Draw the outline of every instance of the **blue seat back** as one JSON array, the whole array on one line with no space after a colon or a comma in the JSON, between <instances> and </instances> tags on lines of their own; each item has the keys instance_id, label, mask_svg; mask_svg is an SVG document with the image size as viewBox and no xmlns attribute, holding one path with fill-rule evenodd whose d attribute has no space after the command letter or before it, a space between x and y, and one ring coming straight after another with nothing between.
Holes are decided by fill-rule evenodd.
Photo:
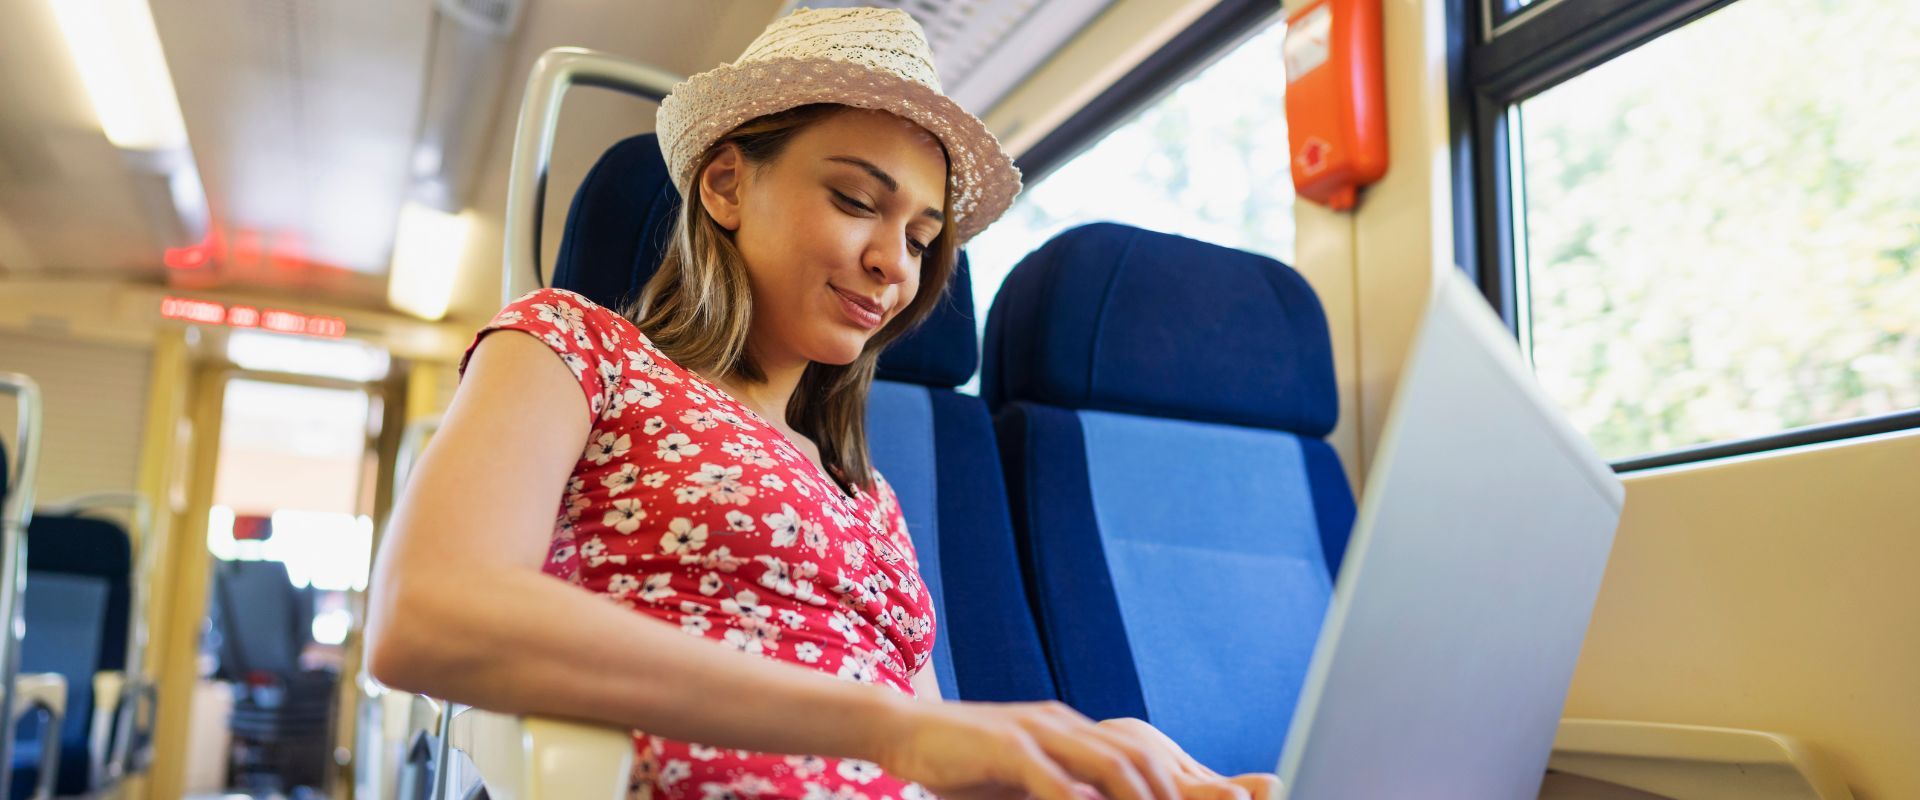
<instances>
[{"instance_id":1,"label":"blue seat back","mask_svg":"<svg viewBox=\"0 0 1920 800\"><path fill-rule=\"evenodd\" d=\"M220 638L218 678L241 683L254 673L273 676L285 683L301 672L299 655L310 640L314 613L312 592L293 586L284 563L276 561L216 561L210 611Z\"/></svg>"},{"instance_id":2,"label":"blue seat back","mask_svg":"<svg viewBox=\"0 0 1920 800\"><path fill-rule=\"evenodd\" d=\"M944 301L921 327L892 344L881 358L868 407L868 440L873 461L897 491L936 610L937 627L933 658L943 697L1003 701L1052 699L1054 689L1042 655L1032 613L1023 590L991 422L983 402L952 390L971 379L979 360L967 263L963 253ZM616 143L593 167L572 201L552 285L575 291L606 307L624 310L654 273L667 247L681 199L668 178L654 134L641 134ZM965 597L965 603L947 603L948 597Z\"/></svg>"},{"instance_id":3,"label":"blue seat back","mask_svg":"<svg viewBox=\"0 0 1920 800\"><path fill-rule=\"evenodd\" d=\"M1207 765L1227 774L1271 770L1277 762L1352 523L1354 504L1337 457L1324 439L1337 421L1337 398L1326 322L1316 297L1297 273L1275 260L1182 238L1108 223L1066 231L1019 263L1002 286L989 319L983 388L995 411L1016 527L1060 698L1092 717L1136 716L1154 723Z\"/></svg>"},{"instance_id":4,"label":"blue seat back","mask_svg":"<svg viewBox=\"0 0 1920 800\"><path fill-rule=\"evenodd\" d=\"M67 680L67 709L61 732L62 756L55 788L57 794L77 794L89 791L90 724L95 703L115 702L112 698L94 698L92 683L95 672L125 670L130 625L132 561L131 537L123 527L109 520L84 516L36 513L28 531L28 577L23 609L26 633L22 641L21 666L22 672L55 672Z\"/></svg>"}]
</instances>

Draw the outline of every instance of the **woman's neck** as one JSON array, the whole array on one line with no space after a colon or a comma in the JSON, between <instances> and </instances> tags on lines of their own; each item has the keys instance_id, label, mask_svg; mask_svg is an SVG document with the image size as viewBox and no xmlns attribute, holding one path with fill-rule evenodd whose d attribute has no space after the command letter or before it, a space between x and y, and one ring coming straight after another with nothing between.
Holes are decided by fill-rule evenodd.
<instances>
[{"instance_id":1,"label":"woman's neck","mask_svg":"<svg viewBox=\"0 0 1920 800\"><path fill-rule=\"evenodd\" d=\"M789 363L767 359L755 358L756 363L761 369L764 380L757 382L741 381L735 375L725 379L709 379L735 399L790 435L794 432L789 429L786 412L807 366L807 361L801 360Z\"/></svg>"}]
</instances>

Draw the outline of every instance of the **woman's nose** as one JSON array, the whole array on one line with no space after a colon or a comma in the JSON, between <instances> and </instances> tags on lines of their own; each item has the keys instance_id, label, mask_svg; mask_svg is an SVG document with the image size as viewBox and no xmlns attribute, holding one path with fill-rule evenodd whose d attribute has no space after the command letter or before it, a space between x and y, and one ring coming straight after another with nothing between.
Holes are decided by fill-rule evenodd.
<instances>
[{"instance_id":1,"label":"woman's nose","mask_svg":"<svg viewBox=\"0 0 1920 800\"><path fill-rule=\"evenodd\" d=\"M889 284L903 283L910 277L912 269L917 261L903 238L895 244L884 241L876 241L870 244L865 253L864 265L868 272L884 283Z\"/></svg>"}]
</instances>

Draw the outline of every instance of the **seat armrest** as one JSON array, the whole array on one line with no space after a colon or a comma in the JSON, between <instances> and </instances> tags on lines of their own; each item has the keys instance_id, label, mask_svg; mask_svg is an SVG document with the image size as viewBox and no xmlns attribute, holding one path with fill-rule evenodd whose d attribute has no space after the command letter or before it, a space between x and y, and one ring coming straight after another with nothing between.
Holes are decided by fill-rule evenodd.
<instances>
[{"instance_id":1,"label":"seat armrest","mask_svg":"<svg viewBox=\"0 0 1920 800\"><path fill-rule=\"evenodd\" d=\"M41 760L34 791L29 800L49 800L57 777L61 739L60 734L67 703L67 686L64 676L52 673L19 674L14 681L15 701L12 712L14 718L7 723L14 726L27 714L37 712L46 714L47 720L41 731Z\"/></svg>"},{"instance_id":2,"label":"seat armrest","mask_svg":"<svg viewBox=\"0 0 1920 800\"><path fill-rule=\"evenodd\" d=\"M612 727L550 718L507 715L471 708L454 715L449 738L453 749L466 753L478 768L489 797L495 800L621 800L627 796L634 751L632 733Z\"/></svg>"},{"instance_id":3,"label":"seat armrest","mask_svg":"<svg viewBox=\"0 0 1920 800\"><path fill-rule=\"evenodd\" d=\"M120 764L112 758L112 751L118 741L125 738L130 731L115 730L129 700L124 673L117 671L101 671L95 673L93 681L94 704L88 730L89 739L88 766L91 786L94 791L104 791L119 775Z\"/></svg>"},{"instance_id":4,"label":"seat armrest","mask_svg":"<svg viewBox=\"0 0 1920 800\"><path fill-rule=\"evenodd\" d=\"M1682 800L1731 800L1760 797L1800 800L1852 800L1853 796L1836 767L1796 738L1772 732L1676 724L1569 718L1561 721L1548 769Z\"/></svg>"}]
</instances>

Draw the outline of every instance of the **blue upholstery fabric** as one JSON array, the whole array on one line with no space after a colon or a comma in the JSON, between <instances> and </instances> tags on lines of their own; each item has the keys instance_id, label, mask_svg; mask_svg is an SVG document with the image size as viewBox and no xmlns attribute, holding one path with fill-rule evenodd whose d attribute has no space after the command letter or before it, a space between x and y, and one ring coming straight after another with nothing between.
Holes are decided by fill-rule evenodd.
<instances>
[{"instance_id":1,"label":"blue upholstery fabric","mask_svg":"<svg viewBox=\"0 0 1920 800\"><path fill-rule=\"evenodd\" d=\"M1296 273L1276 261L1174 236L1103 224L1068 231L1022 261L1005 282L990 314L984 388L995 405L1016 530L1046 651L1062 699L1095 719L1128 714L1153 722L1204 763L1227 774L1271 770L1277 762L1325 611L1353 516L1353 501L1337 458L1322 438L1336 424L1337 404L1328 331L1316 297Z\"/></svg>"},{"instance_id":2,"label":"blue upholstery fabric","mask_svg":"<svg viewBox=\"0 0 1920 800\"><path fill-rule=\"evenodd\" d=\"M939 635L951 642L959 699L1005 702L1049 700L1058 697L1042 649L1012 531L1008 501L992 424L984 405L978 398L942 388L930 390L939 478L938 514L942 522L940 577L946 596L958 599L950 604Z\"/></svg>"},{"instance_id":3,"label":"blue upholstery fabric","mask_svg":"<svg viewBox=\"0 0 1920 800\"><path fill-rule=\"evenodd\" d=\"M1303 680L1332 588L1300 443L1293 435L1246 428L1083 411L1076 416L1083 433L1095 524L1150 720L1220 772L1235 774L1273 768ZM1248 720L1274 720L1274 725L1246 727Z\"/></svg>"},{"instance_id":4,"label":"blue upholstery fabric","mask_svg":"<svg viewBox=\"0 0 1920 800\"><path fill-rule=\"evenodd\" d=\"M1320 438L1333 429L1337 416L1331 349L1324 313L1303 277L1273 259L1175 236L1102 222L1065 231L1021 261L1006 280L990 314L985 347L990 356L983 374L983 396L993 409L1015 398L1077 409L1093 409L1272 428Z\"/></svg>"},{"instance_id":5,"label":"blue upholstery fabric","mask_svg":"<svg viewBox=\"0 0 1920 800\"><path fill-rule=\"evenodd\" d=\"M939 634L936 626L948 616L941 579L938 471L935 456L933 412L928 387L876 381L868 398L869 454L895 490L918 558L920 571L935 605L936 632L932 657L943 697L957 697L950 638Z\"/></svg>"},{"instance_id":6,"label":"blue upholstery fabric","mask_svg":"<svg viewBox=\"0 0 1920 800\"><path fill-rule=\"evenodd\" d=\"M34 516L29 529L27 600L24 606L27 633L23 640L22 671L61 673L68 680L68 702L59 775L55 785L57 794L79 794L90 790L87 764L90 756L88 731L93 705L92 676L96 671L125 670L130 620L132 557L130 535L116 523L104 519L40 513ZM74 606L78 584L99 595L98 606Z\"/></svg>"},{"instance_id":7,"label":"blue upholstery fabric","mask_svg":"<svg viewBox=\"0 0 1920 800\"><path fill-rule=\"evenodd\" d=\"M680 199L667 174L654 134L641 134L619 142L602 155L573 197L551 285L577 292L604 307L624 311L656 271L669 245ZM972 377L978 361L974 313L967 275L968 264L963 252L947 297L922 326L889 347L880 360L879 379L948 387L960 386Z\"/></svg>"},{"instance_id":8,"label":"blue upholstery fabric","mask_svg":"<svg viewBox=\"0 0 1920 800\"><path fill-rule=\"evenodd\" d=\"M123 628L117 637L109 637L104 627L110 594L107 580L96 576L29 572L23 605L27 634L22 641L19 666L22 673L58 673L66 679L68 700L59 734L62 750L54 792L59 795L78 794L88 790L88 735L94 703L92 681L106 640L125 637ZM37 761L26 764L28 792L37 775ZM20 784L21 752L15 752L16 792ZM47 735L42 728L34 739ZM37 760L39 748L31 755Z\"/></svg>"}]
</instances>

